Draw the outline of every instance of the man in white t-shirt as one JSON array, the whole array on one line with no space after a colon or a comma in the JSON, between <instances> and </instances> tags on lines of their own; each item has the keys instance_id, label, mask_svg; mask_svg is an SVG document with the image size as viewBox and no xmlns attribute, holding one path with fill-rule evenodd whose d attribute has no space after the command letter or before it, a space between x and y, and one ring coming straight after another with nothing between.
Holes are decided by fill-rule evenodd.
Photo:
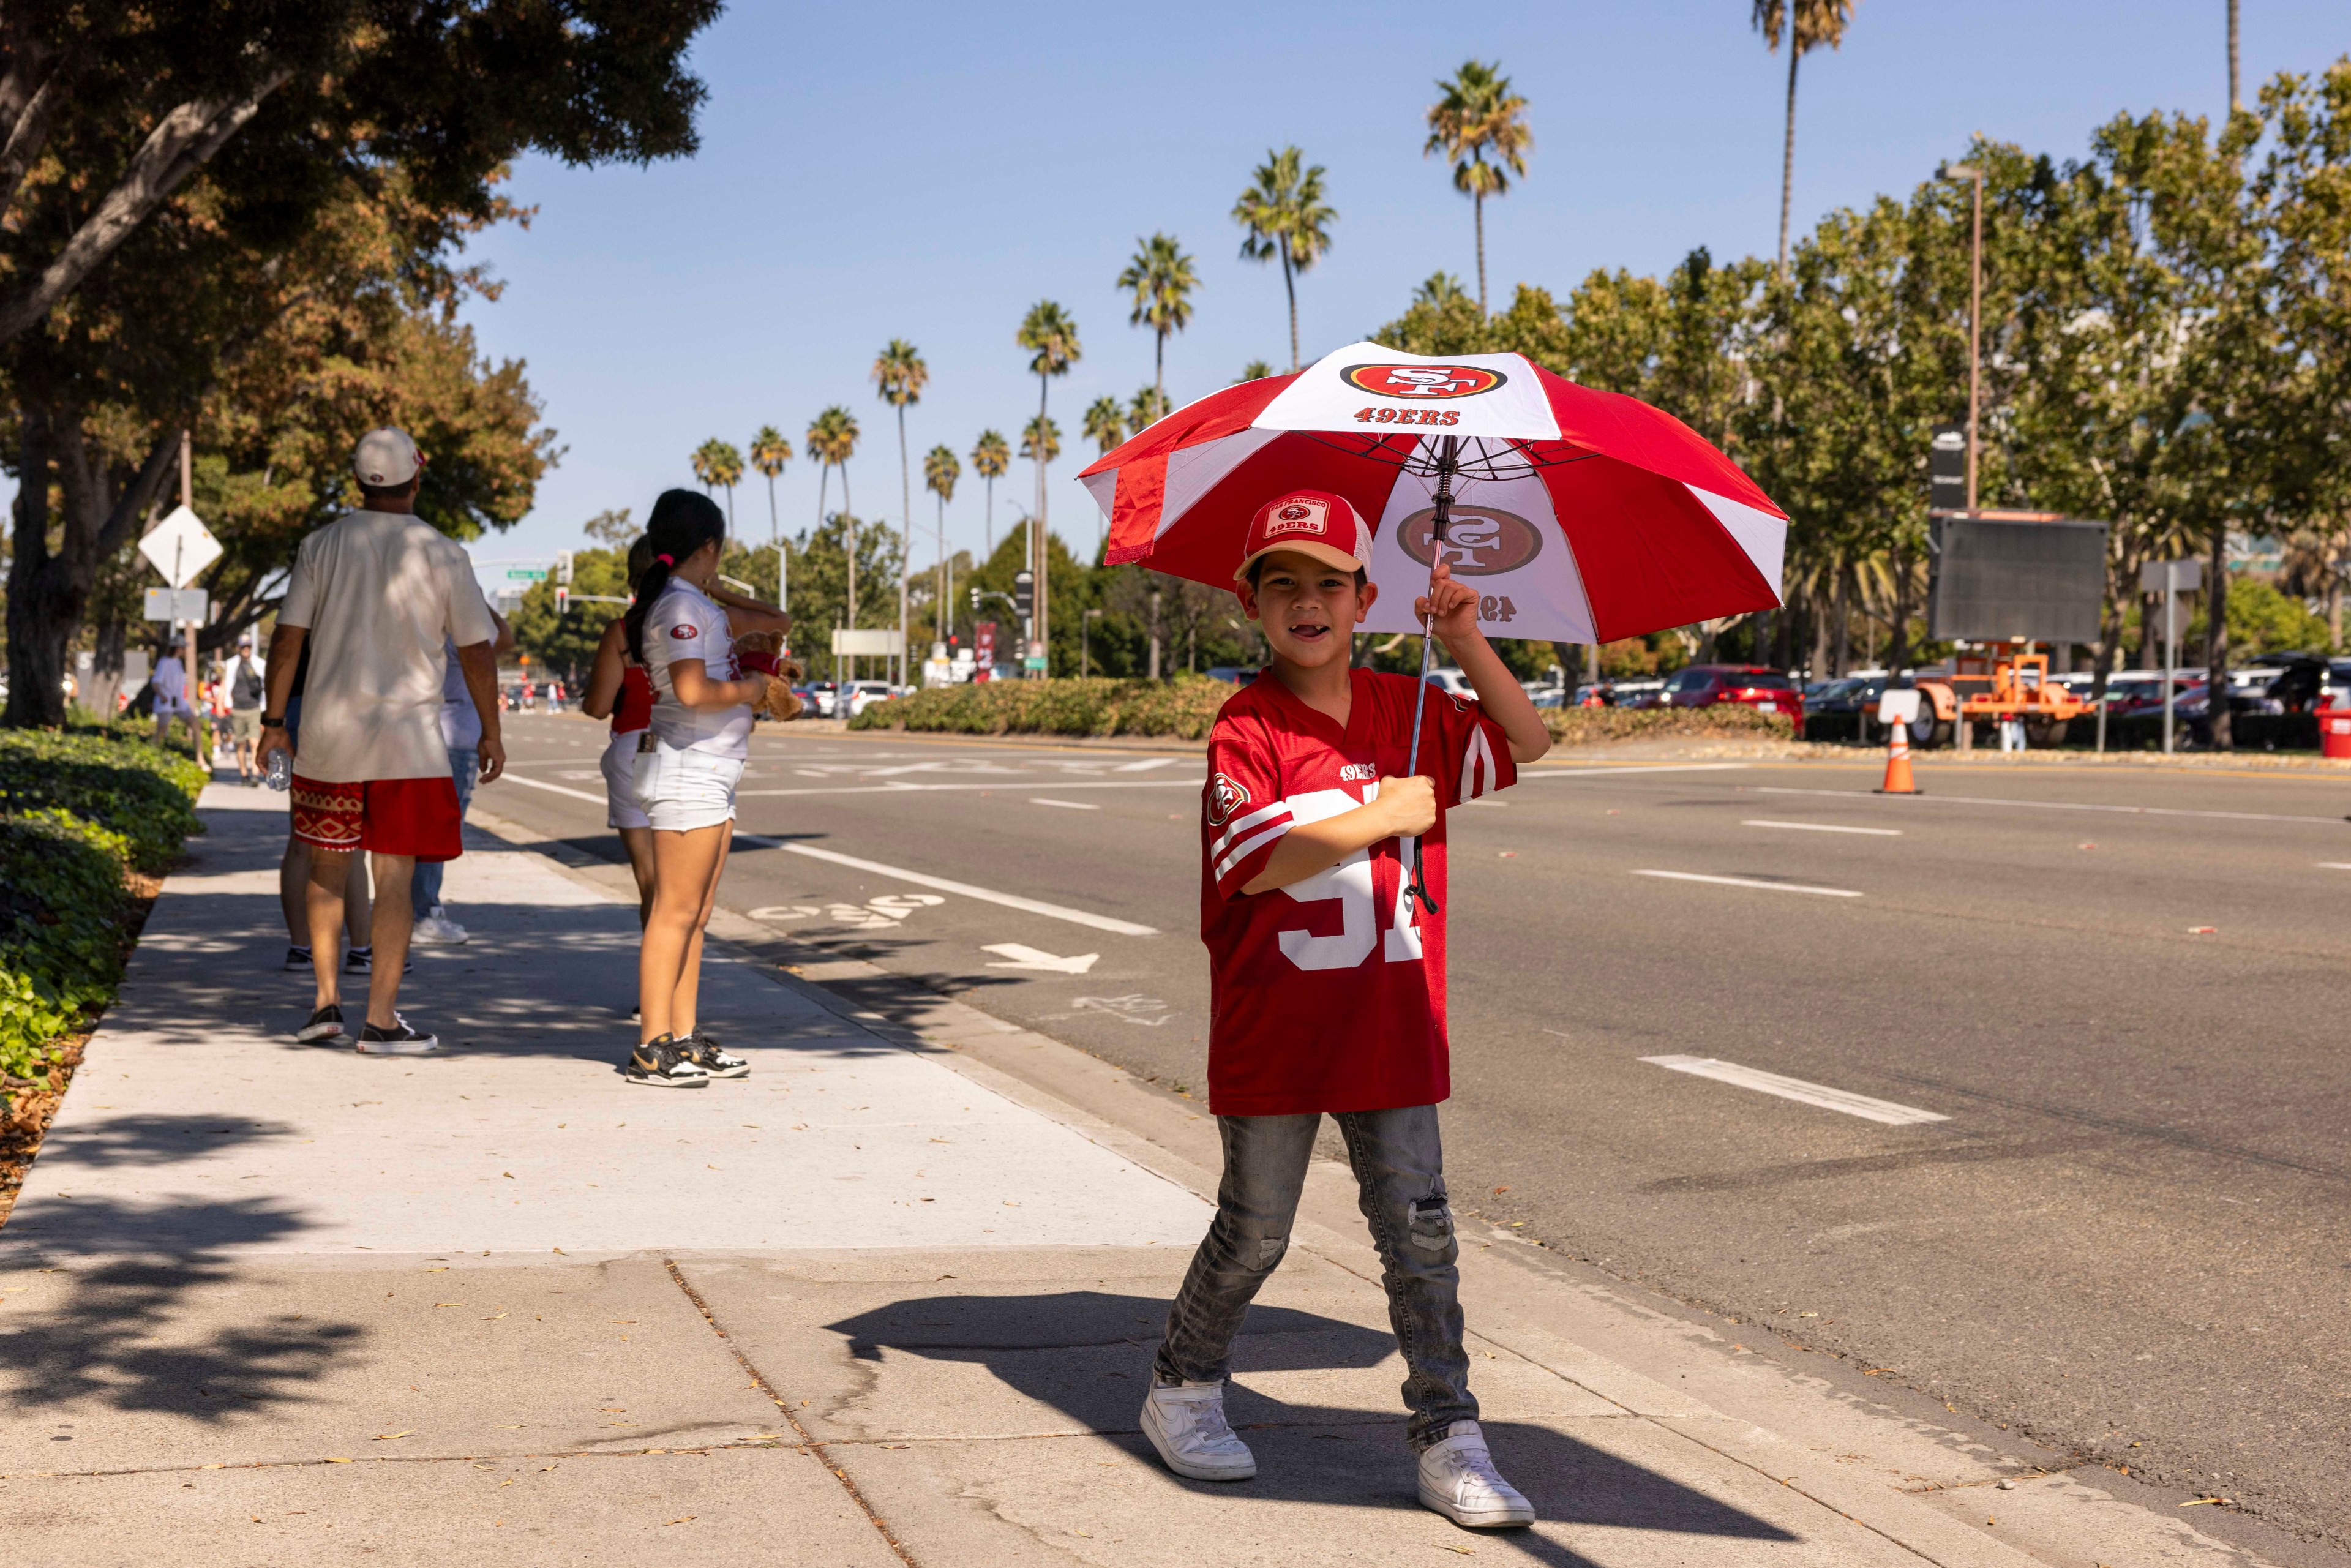
<instances>
[{"instance_id":1,"label":"man in white t-shirt","mask_svg":"<svg viewBox=\"0 0 2351 1568\"><path fill-rule=\"evenodd\" d=\"M413 515L424 464L409 435L382 428L361 438L354 459L364 506L308 537L300 546L272 639L259 761L289 746L283 718L295 667L308 646L299 751L292 753L294 834L311 848L312 873L307 896L317 989L314 1012L297 1036L307 1042L338 1040L345 1033L338 985L337 944L349 854L370 852L375 883L370 1000L356 1048L370 1054L415 1054L437 1049L435 1037L410 1027L395 1010L413 921L411 883L417 861L445 862L462 853L460 810L443 731L444 648L454 643L482 730L478 748L483 781L497 778L505 762L495 689L495 622L462 548Z\"/></svg>"}]
</instances>

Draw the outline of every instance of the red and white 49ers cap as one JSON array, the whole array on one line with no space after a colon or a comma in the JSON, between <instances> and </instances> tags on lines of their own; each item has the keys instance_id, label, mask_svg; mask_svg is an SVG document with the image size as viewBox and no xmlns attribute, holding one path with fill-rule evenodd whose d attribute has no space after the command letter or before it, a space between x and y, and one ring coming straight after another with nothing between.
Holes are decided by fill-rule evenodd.
<instances>
[{"instance_id":1,"label":"red and white 49ers cap","mask_svg":"<svg viewBox=\"0 0 2351 1568\"><path fill-rule=\"evenodd\" d=\"M1303 489L1282 494L1258 509L1246 536L1243 557L1235 573L1236 580L1246 580L1251 565L1260 557L1273 550L1294 550L1348 571L1369 569L1373 533L1347 498L1329 491Z\"/></svg>"}]
</instances>

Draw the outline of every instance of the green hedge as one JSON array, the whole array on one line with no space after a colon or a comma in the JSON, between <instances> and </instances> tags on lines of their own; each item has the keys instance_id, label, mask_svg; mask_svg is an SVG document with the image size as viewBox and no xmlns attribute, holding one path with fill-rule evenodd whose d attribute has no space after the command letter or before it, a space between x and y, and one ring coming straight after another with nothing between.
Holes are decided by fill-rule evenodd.
<instances>
[{"instance_id":1,"label":"green hedge","mask_svg":"<svg viewBox=\"0 0 2351 1568\"><path fill-rule=\"evenodd\" d=\"M130 864L141 872L159 874L174 861L185 838L202 831L193 805L208 775L187 757L161 749L117 726L63 732L35 730L0 731L0 818L54 808L122 833L129 841Z\"/></svg>"},{"instance_id":2,"label":"green hedge","mask_svg":"<svg viewBox=\"0 0 2351 1568\"><path fill-rule=\"evenodd\" d=\"M850 729L916 731L977 735L1027 734L1102 737L1133 736L1205 739L1222 704L1237 691L1234 685L1203 677L1187 676L1163 683L1145 679L1061 678L982 683L926 689L870 708L848 722Z\"/></svg>"},{"instance_id":3,"label":"green hedge","mask_svg":"<svg viewBox=\"0 0 2351 1568\"><path fill-rule=\"evenodd\" d=\"M1545 709L1541 716L1556 744L1573 746L1647 738L1796 738L1793 721L1780 714L1764 714L1744 704L1724 703L1696 708L1627 709L1615 707Z\"/></svg>"},{"instance_id":4,"label":"green hedge","mask_svg":"<svg viewBox=\"0 0 2351 1568\"><path fill-rule=\"evenodd\" d=\"M0 731L0 1073L24 1080L45 1071L53 1043L111 1000L129 944L127 868L159 873L169 866L187 835L202 830L193 806L206 776L193 762L110 729L77 732Z\"/></svg>"}]
</instances>

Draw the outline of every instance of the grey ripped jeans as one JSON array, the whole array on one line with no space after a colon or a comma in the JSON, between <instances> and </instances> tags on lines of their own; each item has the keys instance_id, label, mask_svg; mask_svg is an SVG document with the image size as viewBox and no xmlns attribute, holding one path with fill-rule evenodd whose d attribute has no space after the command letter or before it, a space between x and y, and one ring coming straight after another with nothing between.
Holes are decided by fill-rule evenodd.
<instances>
[{"instance_id":1,"label":"grey ripped jeans","mask_svg":"<svg viewBox=\"0 0 2351 1568\"><path fill-rule=\"evenodd\" d=\"M1478 1405L1468 1390L1463 1321L1458 1292L1458 1247L1443 1177L1437 1110L1431 1105L1334 1114L1360 1186L1359 1201L1382 1260L1390 1320L1409 1374L1401 1390L1410 1414L1406 1436L1416 1452L1441 1439L1450 1422L1478 1417ZM1230 1373L1231 1349L1249 1304L1285 1252L1321 1119L1318 1114L1218 1117L1225 1160L1217 1213L1173 1303L1155 1370L1160 1382L1222 1382Z\"/></svg>"}]
</instances>

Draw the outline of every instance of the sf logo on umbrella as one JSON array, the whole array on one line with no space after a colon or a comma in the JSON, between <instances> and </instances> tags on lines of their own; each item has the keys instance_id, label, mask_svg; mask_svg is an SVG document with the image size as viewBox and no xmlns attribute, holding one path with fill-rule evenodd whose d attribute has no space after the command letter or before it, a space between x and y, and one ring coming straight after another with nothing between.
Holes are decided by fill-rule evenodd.
<instances>
[{"instance_id":1,"label":"sf logo on umbrella","mask_svg":"<svg viewBox=\"0 0 2351 1568\"><path fill-rule=\"evenodd\" d=\"M1345 367L1341 372L1343 381L1360 391L1387 397L1424 400L1447 400L1477 395L1502 386L1507 379L1501 372L1477 367L1390 364L1360 364Z\"/></svg>"}]
</instances>

